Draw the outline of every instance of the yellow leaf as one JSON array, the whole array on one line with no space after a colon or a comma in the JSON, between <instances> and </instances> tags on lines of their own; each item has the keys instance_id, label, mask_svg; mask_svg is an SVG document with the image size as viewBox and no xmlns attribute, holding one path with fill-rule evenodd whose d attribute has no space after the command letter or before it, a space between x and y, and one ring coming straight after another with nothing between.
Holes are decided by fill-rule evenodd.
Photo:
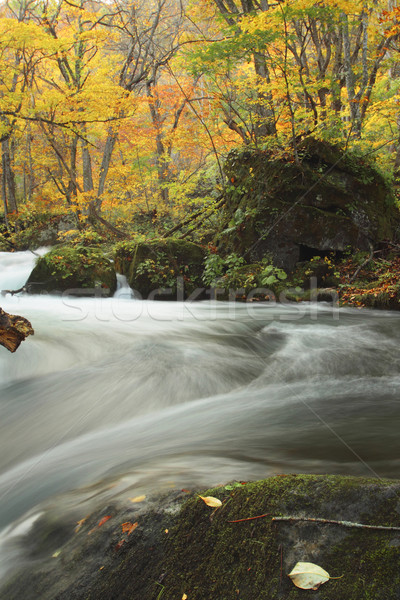
<instances>
[{"instance_id":1,"label":"yellow leaf","mask_svg":"<svg viewBox=\"0 0 400 600\"><path fill-rule=\"evenodd\" d=\"M139 496L132 498L128 499L133 503L138 503L144 501L146 497L146 495L142 495L140 496Z\"/></svg>"},{"instance_id":2,"label":"yellow leaf","mask_svg":"<svg viewBox=\"0 0 400 600\"><path fill-rule=\"evenodd\" d=\"M222 504L222 502L218 499L214 497L203 497L199 495L200 498L204 501L207 506L214 507L220 507Z\"/></svg>"},{"instance_id":3,"label":"yellow leaf","mask_svg":"<svg viewBox=\"0 0 400 600\"><path fill-rule=\"evenodd\" d=\"M78 532L81 528L84 522L86 521L87 517L84 518L77 522L77 526L75 528L75 532Z\"/></svg>"},{"instance_id":4,"label":"yellow leaf","mask_svg":"<svg viewBox=\"0 0 400 600\"><path fill-rule=\"evenodd\" d=\"M182 600L187 600L188 597L186 593L184 593L182 597Z\"/></svg>"},{"instance_id":5,"label":"yellow leaf","mask_svg":"<svg viewBox=\"0 0 400 600\"><path fill-rule=\"evenodd\" d=\"M291 578L295 586L302 589L308 589L317 590L320 585L328 581L330 577L326 571L317 565L306 562L298 562L288 576Z\"/></svg>"}]
</instances>

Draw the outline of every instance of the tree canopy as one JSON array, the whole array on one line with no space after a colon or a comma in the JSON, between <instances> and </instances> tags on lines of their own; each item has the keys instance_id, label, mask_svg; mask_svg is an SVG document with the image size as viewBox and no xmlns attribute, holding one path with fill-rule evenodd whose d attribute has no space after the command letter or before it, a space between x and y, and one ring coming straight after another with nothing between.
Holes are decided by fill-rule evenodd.
<instances>
[{"instance_id":1,"label":"tree canopy","mask_svg":"<svg viewBox=\"0 0 400 600\"><path fill-rule=\"evenodd\" d=\"M375 157L388 177L396 177L400 166L399 61L400 10L396 1L292 0L111 0L107 2L88 0L11 0L2 7L0 15L0 136L2 156L2 195L4 211L8 221L20 210L70 211L79 223L99 220L115 231L133 219L153 221L162 214L167 228L179 217L216 201L216 190L223 180L222 163L230 149L245 145L296 159L300 141L310 134Z\"/></svg>"}]
</instances>

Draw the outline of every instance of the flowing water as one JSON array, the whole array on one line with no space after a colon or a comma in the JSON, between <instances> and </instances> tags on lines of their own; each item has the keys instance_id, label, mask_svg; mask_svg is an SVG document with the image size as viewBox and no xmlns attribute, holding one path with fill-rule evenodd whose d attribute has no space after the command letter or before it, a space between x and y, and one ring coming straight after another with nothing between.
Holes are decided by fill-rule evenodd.
<instances>
[{"instance_id":1,"label":"flowing water","mask_svg":"<svg viewBox=\"0 0 400 600\"><path fill-rule=\"evenodd\" d=\"M400 477L400 439L398 428L400 413L400 314L352 309L335 309L328 305L150 302L133 300L126 286L112 299L84 299L49 296L4 295L0 303L4 310L30 318L36 333L12 355L0 346L0 569L6 565L9 537L28 528L36 516L56 503L63 511L79 503L100 502L119 496L128 497L173 486L209 486L232 480L251 480L285 472L341 473L379 477ZM0 254L0 289L15 289L23 285L36 257L32 253Z\"/></svg>"}]
</instances>

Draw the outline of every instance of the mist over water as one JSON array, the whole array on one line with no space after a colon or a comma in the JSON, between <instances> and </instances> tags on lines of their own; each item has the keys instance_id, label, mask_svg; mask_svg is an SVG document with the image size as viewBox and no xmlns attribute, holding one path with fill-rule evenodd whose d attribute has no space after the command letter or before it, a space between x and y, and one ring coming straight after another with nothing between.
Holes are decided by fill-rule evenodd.
<instances>
[{"instance_id":1,"label":"mist over water","mask_svg":"<svg viewBox=\"0 0 400 600\"><path fill-rule=\"evenodd\" d=\"M299 305L149 302L133 300L125 293L110 299L84 299L50 296L5 296L0 300L3 310L29 318L36 332L13 355L0 348L0 530L58 503L61 511L83 502L97 502L121 495L127 497L169 487L211 486L234 479L249 480L286 472L333 473L400 478L400 438L398 431L400 412L400 314L352 309L337 310L327 305ZM31 253L0 254L0 289L15 289L23 285L36 258Z\"/></svg>"}]
</instances>

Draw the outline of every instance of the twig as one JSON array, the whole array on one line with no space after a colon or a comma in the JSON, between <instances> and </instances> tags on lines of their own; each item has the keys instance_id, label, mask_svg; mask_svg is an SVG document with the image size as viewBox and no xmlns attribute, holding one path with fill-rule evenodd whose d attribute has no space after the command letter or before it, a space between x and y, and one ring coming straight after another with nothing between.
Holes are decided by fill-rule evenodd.
<instances>
[{"instance_id":1,"label":"twig","mask_svg":"<svg viewBox=\"0 0 400 600\"><path fill-rule=\"evenodd\" d=\"M271 513L261 515L252 517L237 520L229 521L227 522L230 523L236 523L253 520L265 517L270 515Z\"/></svg>"},{"instance_id":2,"label":"twig","mask_svg":"<svg viewBox=\"0 0 400 600\"><path fill-rule=\"evenodd\" d=\"M346 521L333 520L320 518L296 517L286 516L280 517L274 517L270 520L275 521L298 521L315 522L319 523L340 525L345 527L370 529L377 530L396 531L400 531L400 527L391 526L369 525L354 522Z\"/></svg>"},{"instance_id":3,"label":"twig","mask_svg":"<svg viewBox=\"0 0 400 600\"><path fill-rule=\"evenodd\" d=\"M27 291L26 286L24 286L16 290L1 290L1 295L4 296L7 294L11 294L12 296L21 292L25 292Z\"/></svg>"}]
</instances>

